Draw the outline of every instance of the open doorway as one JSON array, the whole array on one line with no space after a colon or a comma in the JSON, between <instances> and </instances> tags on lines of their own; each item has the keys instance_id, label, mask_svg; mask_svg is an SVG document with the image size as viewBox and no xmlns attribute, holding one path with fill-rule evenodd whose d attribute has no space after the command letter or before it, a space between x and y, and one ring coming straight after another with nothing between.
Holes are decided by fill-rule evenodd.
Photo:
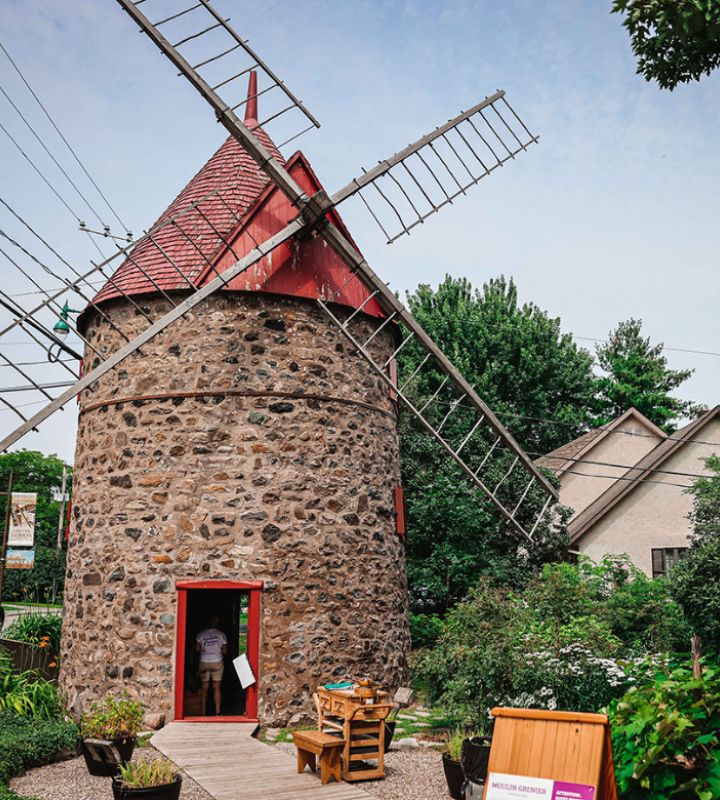
<instances>
[{"instance_id":1,"label":"open doorway","mask_svg":"<svg viewBox=\"0 0 720 800\"><path fill-rule=\"evenodd\" d=\"M244 652L257 679L259 606L261 582L215 581L190 582L177 582L178 594L178 622L175 678L176 720L247 721L257 719L257 683L243 689L232 661ZM225 654L222 658L222 673L219 692L215 692L217 681L211 679L204 688L199 671L200 657L197 645L198 634L212 627L223 634L227 641Z\"/></svg>"}]
</instances>

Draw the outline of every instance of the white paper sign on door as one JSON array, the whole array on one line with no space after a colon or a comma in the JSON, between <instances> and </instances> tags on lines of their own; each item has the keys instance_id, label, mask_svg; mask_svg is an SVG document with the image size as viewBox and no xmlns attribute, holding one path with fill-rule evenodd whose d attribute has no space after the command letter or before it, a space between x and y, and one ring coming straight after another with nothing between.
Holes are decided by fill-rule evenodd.
<instances>
[{"instance_id":1,"label":"white paper sign on door","mask_svg":"<svg viewBox=\"0 0 720 800\"><path fill-rule=\"evenodd\" d=\"M551 800L553 794L554 780L498 773L489 773L485 800Z\"/></svg>"},{"instance_id":2,"label":"white paper sign on door","mask_svg":"<svg viewBox=\"0 0 720 800\"><path fill-rule=\"evenodd\" d=\"M242 687L244 689L255 683L255 677L246 654L242 654L232 661L233 663Z\"/></svg>"}]
</instances>

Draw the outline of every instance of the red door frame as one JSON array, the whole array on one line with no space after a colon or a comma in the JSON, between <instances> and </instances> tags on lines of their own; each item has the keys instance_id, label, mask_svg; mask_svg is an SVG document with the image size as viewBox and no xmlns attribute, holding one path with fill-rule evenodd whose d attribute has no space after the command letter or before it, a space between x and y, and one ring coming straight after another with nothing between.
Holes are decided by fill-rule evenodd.
<instances>
[{"instance_id":1,"label":"red door frame","mask_svg":"<svg viewBox=\"0 0 720 800\"><path fill-rule=\"evenodd\" d=\"M175 582L178 595L176 652L175 657L175 721L188 722L257 722L257 690L259 678L259 635L260 603L263 581L207 580L194 581L185 580ZM246 715L231 717L183 717L187 603L187 590L230 589L248 591L250 596L248 615L248 630L247 653L250 665L257 681L247 689L246 702Z\"/></svg>"}]
</instances>

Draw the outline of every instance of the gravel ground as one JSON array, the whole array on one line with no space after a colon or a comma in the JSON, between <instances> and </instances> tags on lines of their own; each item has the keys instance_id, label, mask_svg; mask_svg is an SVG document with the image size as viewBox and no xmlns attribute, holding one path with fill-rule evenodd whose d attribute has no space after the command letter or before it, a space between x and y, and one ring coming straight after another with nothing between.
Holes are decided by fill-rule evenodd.
<instances>
[{"instance_id":1,"label":"gravel ground","mask_svg":"<svg viewBox=\"0 0 720 800\"><path fill-rule=\"evenodd\" d=\"M408 748L404 747L400 748L393 744L389 752L385 757L385 766L386 778L382 780L360 782L354 785L383 800L450 800L443 770L441 753L431 747ZM291 743L277 743L276 747L295 757L296 749Z\"/></svg>"},{"instance_id":2,"label":"gravel ground","mask_svg":"<svg viewBox=\"0 0 720 800\"><path fill-rule=\"evenodd\" d=\"M44 800L112 800L113 796L110 779L106 778L89 776L83 757L30 770L22 776L12 780L9 786L19 794ZM203 790L183 772L183 781L181 800L212 800L211 796ZM148 745L142 748L136 748L133 761L144 755L149 758L158 758L162 755L152 746Z\"/></svg>"},{"instance_id":3,"label":"gravel ground","mask_svg":"<svg viewBox=\"0 0 720 800\"><path fill-rule=\"evenodd\" d=\"M442 764L442 754L431 747L407 748L393 744L385 759L386 778L382 780L361 782L356 785L381 800L449 800ZM80 757L67 761L30 770L26 774L11 781L10 785L18 794L48 800L112 800L113 796L109 779L90 776L87 771L84 759ZM181 800L213 800L210 795L184 773ZM135 750L133 761L143 755L150 758L159 758L162 754L149 745ZM292 743L284 742L274 746L295 759L296 749Z\"/></svg>"}]
</instances>

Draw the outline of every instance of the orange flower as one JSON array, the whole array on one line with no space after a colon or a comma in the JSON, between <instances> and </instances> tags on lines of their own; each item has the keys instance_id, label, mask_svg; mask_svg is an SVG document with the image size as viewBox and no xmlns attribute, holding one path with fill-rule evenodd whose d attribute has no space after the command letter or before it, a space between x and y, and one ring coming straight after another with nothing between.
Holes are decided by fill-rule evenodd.
<instances>
[{"instance_id":1,"label":"orange flower","mask_svg":"<svg viewBox=\"0 0 720 800\"><path fill-rule=\"evenodd\" d=\"M41 642L39 645L40 648L44 648L46 646L46 642Z\"/></svg>"},{"instance_id":2,"label":"orange flower","mask_svg":"<svg viewBox=\"0 0 720 800\"><path fill-rule=\"evenodd\" d=\"M51 668L56 667L57 665L57 663L55 662L51 662L48 666Z\"/></svg>"}]
</instances>

